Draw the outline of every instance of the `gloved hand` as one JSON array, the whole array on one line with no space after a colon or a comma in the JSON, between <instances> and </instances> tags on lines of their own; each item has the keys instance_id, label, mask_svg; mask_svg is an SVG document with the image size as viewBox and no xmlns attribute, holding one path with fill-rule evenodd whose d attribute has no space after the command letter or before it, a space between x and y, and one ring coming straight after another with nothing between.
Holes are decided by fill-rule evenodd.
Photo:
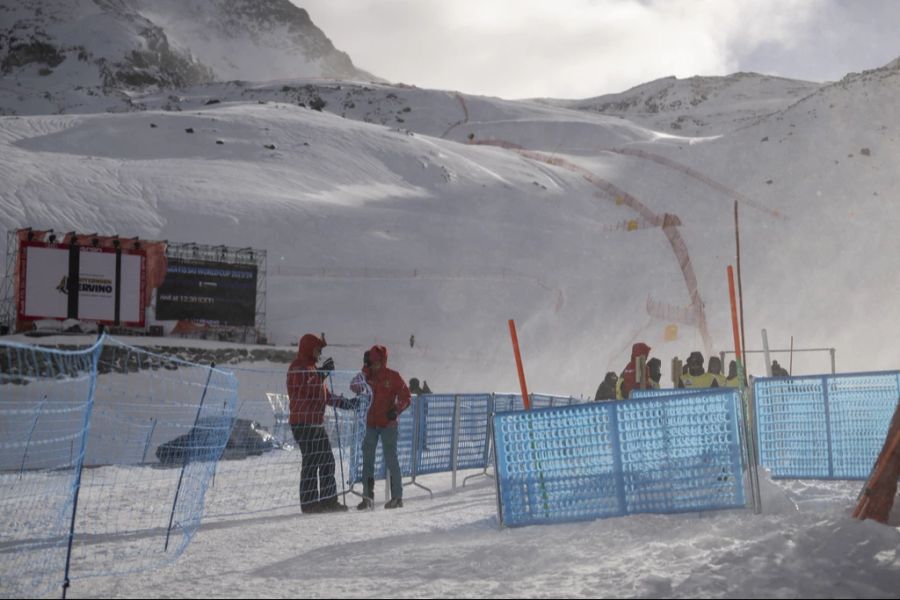
<instances>
[{"instance_id":1,"label":"gloved hand","mask_svg":"<svg viewBox=\"0 0 900 600\"><path fill-rule=\"evenodd\" d=\"M392 408L387 412L387 417L389 421L393 421L397 419L398 415L398 413L396 409Z\"/></svg>"},{"instance_id":2,"label":"gloved hand","mask_svg":"<svg viewBox=\"0 0 900 600\"><path fill-rule=\"evenodd\" d=\"M333 359L329 356L322 364L319 370L326 371L333 371L335 367Z\"/></svg>"},{"instance_id":3,"label":"gloved hand","mask_svg":"<svg viewBox=\"0 0 900 600\"><path fill-rule=\"evenodd\" d=\"M358 405L357 398L348 398L343 395L338 395L336 399L337 401L337 407L346 410L355 410Z\"/></svg>"}]
</instances>

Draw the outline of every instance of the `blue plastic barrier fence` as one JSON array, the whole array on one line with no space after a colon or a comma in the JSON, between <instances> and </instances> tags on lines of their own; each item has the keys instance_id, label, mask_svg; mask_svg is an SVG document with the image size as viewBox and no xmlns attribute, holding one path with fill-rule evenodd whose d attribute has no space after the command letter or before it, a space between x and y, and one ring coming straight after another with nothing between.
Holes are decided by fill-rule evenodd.
<instances>
[{"instance_id":1,"label":"blue plastic barrier fence","mask_svg":"<svg viewBox=\"0 0 900 600\"><path fill-rule=\"evenodd\" d=\"M900 371L757 379L753 383L760 463L777 478L846 479L866 479L883 444L888 426L900 396Z\"/></svg>"},{"instance_id":2,"label":"blue plastic barrier fence","mask_svg":"<svg viewBox=\"0 0 900 600\"><path fill-rule=\"evenodd\" d=\"M645 399L583 404L570 407L499 413L493 418L501 524L510 526L566 522L650 512L670 513L744 507L746 503L741 466L740 401L738 392L721 390L698 394L671 396L661 399Z\"/></svg>"},{"instance_id":3,"label":"blue plastic barrier fence","mask_svg":"<svg viewBox=\"0 0 900 600\"><path fill-rule=\"evenodd\" d=\"M73 514L93 401L93 388L96 377L96 363L101 347L100 343L82 350L60 351L0 341L0 595L7 597L33 597L61 591L65 580Z\"/></svg>"},{"instance_id":4,"label":"blue plastic barrier fence","mask_svg":"<svg viewBox=\"0 0 900 600\"><path fill-rule=\"evenodd\" d=\"M136 348L113 338L106 338L99 360L94 395L94 415L88 435L85 466L78 509L71 579L145 571L173 562L184 552L200 525L205 505L205 496L234 424L237 382L232 373Z\"/></svg>"}]
</instances>

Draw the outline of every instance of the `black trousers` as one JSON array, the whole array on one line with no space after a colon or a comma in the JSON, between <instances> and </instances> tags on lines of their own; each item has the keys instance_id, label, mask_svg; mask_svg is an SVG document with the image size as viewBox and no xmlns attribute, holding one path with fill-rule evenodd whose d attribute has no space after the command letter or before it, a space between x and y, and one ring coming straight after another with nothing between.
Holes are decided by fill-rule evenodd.
<instances>
[{"instance_id":1,"label":"black trousers","mask_svg":"<svg viewBox=\"0 0 900 600\"><path fill-rule=\"evenodd\" d=\"M304 511L321 500L336 497L335 464L332 448L324 426L316 425L292 425L292 433L301 453L301 468L300 495L301 507Z\"/></svg>"}]
</instances>

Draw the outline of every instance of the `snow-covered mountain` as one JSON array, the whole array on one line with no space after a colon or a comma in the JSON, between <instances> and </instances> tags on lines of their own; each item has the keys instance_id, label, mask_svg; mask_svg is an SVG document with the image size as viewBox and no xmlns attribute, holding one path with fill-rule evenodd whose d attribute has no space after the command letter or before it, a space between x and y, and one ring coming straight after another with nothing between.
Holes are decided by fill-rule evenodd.
<instances>
[{"instance_id":1,"label":"snow-covered mountain","mask_svg":"<svg viewBox=\"0 0 900 600\"><path fill-rule=\"evenodd\" d=\"M836 347L839 371L900 367L900 347L889 333L900 324L898 269L900 209L894 200L900 192L900 61L823 86L736 74L694 106L688 99L656 125L642 117L567 108L556 102L517 102L392 84L296 78L264 83L200 81L177 89L129 90L129 114L98 114L98 105L67 104L61 116L52 102L22 103L43 116L0 118L0 227L31 226L268 249L268 333L277 343L290 344L306 331L326 332L336 360L343 369L357 366L363 349L376 342L388 344L392 363L407 377L426 378L434 391L515 390L516 381L505 320L516 317L531 389L557 393L592 394L606 370L622 370L634 341L646 341L663 360L665 377L670 357L732 348L725 267L734 261L734 201L740 206L747 347L759 347L759 330L766 327L773 346ZM827 353L794 356L796 372L822 372L831 367ZM703 138L668 126L683 114L696 116ZM149 10L190 10L168 3L149 3L143 18L157 24ZM163 29L172 48L190 35ZM212 70L195 52L184 63ZM4 94L19 86L3 77ZM75 66L70 57L53 71Z\"/></svg>"},{"instance_id":2,"label":"snow-covered mountain","mask_svg":"<svg viewBox=\"0 0 900 600\"><path fill-rule=\"evenodd\" d=\"M292 77L313 77L370 80L374 77L355 68L347 55L337 50L304 11L287 0L176 0L0 0L0 114L33 114L116 111L132 108L131 95L139 90L176 88L207 82L237 79L262 80Z\"/></svg>"},{"instance_id":3,"label":"snow-covered mountain","mask_svg":"<svg viewBox=\"0 0 900 600\"><path fill-rule=\"evenodd\" d=\"M732 130L778 110L783 109L820 88L822 84L751 73L736 73L725 77L709 77L697 76L685 79L668 77L643 84L621 93L609 94L584 100L546 101L560 106L622 117L657 130L683 135L712 135Z\"/></svg>"}]
</instances>

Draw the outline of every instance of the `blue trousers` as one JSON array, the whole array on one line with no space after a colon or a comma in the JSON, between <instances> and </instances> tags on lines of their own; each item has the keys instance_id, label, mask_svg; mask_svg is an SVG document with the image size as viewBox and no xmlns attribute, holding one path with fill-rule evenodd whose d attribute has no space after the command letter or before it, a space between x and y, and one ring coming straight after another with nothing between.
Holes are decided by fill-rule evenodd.
<instances>
[{"instance_id":1,"label":"blue trousers","mask_svg":"<svg viewBox=\"0 0 900 600\"><path fill-rule=\"evenodd\" d=\"M374 498L374 467L376 450L379 437L381 438L384 460L391 477L391 498L402 498L402 478L397 451L398 430L396 427L380 428L367 427L366 433L363 444L363 471L364 495L369 498Z\"/></svg>"}]
</instances>

